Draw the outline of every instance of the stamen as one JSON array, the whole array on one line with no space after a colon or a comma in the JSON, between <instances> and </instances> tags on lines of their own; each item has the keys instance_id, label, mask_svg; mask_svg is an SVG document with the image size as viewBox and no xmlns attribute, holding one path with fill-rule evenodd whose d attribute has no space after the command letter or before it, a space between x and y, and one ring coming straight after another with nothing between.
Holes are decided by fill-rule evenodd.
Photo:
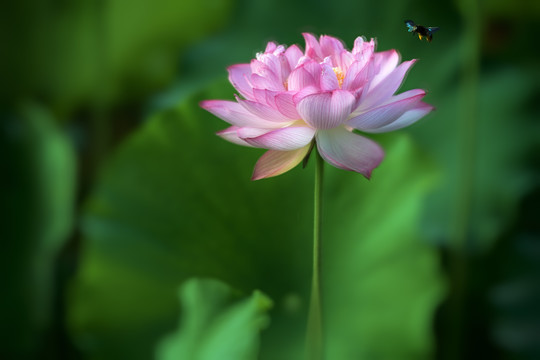
<instances>
[{"instance_id":1,"label":"stamen","mask_svg":"<svg viewBox=\"0 0 540 360\"><path fill-rule=\"evenodd\" d=\"M336 75L338 82L340 88L341 88L344 80L345 75L344 74L338 67L333 67L332 69Z\"/></svg>"}]
</instances>

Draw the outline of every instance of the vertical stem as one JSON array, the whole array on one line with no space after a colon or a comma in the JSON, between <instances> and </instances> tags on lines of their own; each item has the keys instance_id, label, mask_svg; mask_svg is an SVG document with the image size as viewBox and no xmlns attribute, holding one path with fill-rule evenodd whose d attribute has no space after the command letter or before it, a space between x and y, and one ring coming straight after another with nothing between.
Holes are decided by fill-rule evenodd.
<instances>
[{"instance_id":1,"label":"vertical stem","mask_svg":"<svg viewBox=\"0 0 540 360\"><path fill-rule=\"evenodd\" d=\"M321 286L321 241L320 237L321 229L321 207L323 179L324 161L315 147L314 151L316 155L315 187L314 192L314 218L313 241L313 270L312 287L308 319L307 332L307 360L323 360L323 336L322 325Z\"/></svg>"}]
</instances>

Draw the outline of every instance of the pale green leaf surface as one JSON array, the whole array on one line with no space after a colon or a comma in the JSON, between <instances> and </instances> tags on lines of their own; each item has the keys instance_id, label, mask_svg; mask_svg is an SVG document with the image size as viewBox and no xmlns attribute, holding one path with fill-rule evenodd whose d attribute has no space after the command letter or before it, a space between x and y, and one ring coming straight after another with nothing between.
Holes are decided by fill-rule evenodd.
<instances>
[{"instance_id":1,"label":"pale green leaf surface","mask_svg":"<svg viewBox=\"0 0 540 360\"><path fill-rule=\"evenodd\" d=\"M261 359L299 359L303 350L310 278L312 215L313 170L311 162L304 171L300 166L277 178L253 182L249 180L254 163L261 151L232 145L215 136L214 132L227 126L198 107L198 100L230 97L230 88L219 83L200 97L187 97L177 108L159 112L125 142L109 162L87 204L83 224L85 242L82 264L71 293L70 324L74 338L90 359L112 359L121 355L136 359L147 358L156 341L173 327L176 316L175 288L189 277L215 277L245 291L259 288L275 300L276 306L272 313L272 325L263 333ZM381 327L400 335L394 345L395 353L427 354L431 348L431 339L426 332L441 290L434 250L417 237L418 209L432 185L434 173L423 157L419 157L410 140L398 135L388 137L387 159L369 182L360 175L346 172L327 166L328 181L325 186L325 213L329 214L324 224L325 262L328 266L329 295L338 293L356 303L356 294L363 289L351 275L367 272L366 281L381 280L378 296L388 295L388 304L364 299L364 307L356 308L339 304L339 309L328 306L328 317L349 320L340 324L345 335L378 325L380 318L372 317L363 322L364 312L386 312L394 314ZM377 354L384 354L387 346L366 335L366 345L359 349L355 343L346 345L342 350L356 353L367 348ZM390 301L396 295L391 289L403 286L411 293L402 301ZM404 328L401 317L409 307L416 309ZM341 251L347 252L346 263L336 255ZM366 249L350 250L361 243ZM388 241L362 240L367 238L384 239ZM384 222L372 221L378 218L389 219Z\"/></svg>"},{"instance_id":2,"label":"pale green leaf surface","mask_svg":"<svg viewBox=\"0 0 540 360\"><path fill-rule=\"evenodd\" d=\"M216 280L204 279L190 279L183 284L179 292L183 316L178 330L161 342L157 349L157 360L187 359L196 360L249 360L258 358L259 338L259 332L267 326L269 321L267 313L272 304L271 300L259 291L255 291L249 298L233 302L233 290L225 284Z\"/></svg>"},{"instance_id":3,"label":"pale green leaf surface","mask_svg":"<svg viewBox=\"0 0 540 360\"><path fill-rule=\"evenodd\" d=\"M223 125L197 106L197 102L192 99L179 108L163 112L153 117L121 147L106 168L93 195L88 201L83 224L85 243L81 269L74 285L70 321L77 343L93 358L113 358L127 352L133 359L146 357L157 338L174 324L176 302L173 295L177 286L191 276L216 277L245 292L264 284L264 292L279 300L289 294L301 294L309 287L297 288L309 274L309 257L302 256L309 246L310 237L304 235L311 230L310 192L302 189L310 187L310 173L299 168L281 177L281 182L250 182L251 171L260 151L240 148L224 141L214 134ZM303 328L303 322L300 308L289 315Z\"/></svg>"},{"instance_id":4,"label":"pale green leaf surface","mask_svg":"<svg viewBox=\"0 0 540 360\"><path fill-rule=\"evenodd\" d=\"M437 173L424 154L414 145L409 137L402 135L393 135L382 138L387 157L375 172L370 182L360 182L353 177L330 171L325 198L327 203L324 227L324 247L328 255L324 262L326 296L325 301L328 342L328 359L427 359L433 353L432 332L434 311L445 293L436 252L426 242L420 227L425 198L438 181Z\"/></svg>"}]
</instances>

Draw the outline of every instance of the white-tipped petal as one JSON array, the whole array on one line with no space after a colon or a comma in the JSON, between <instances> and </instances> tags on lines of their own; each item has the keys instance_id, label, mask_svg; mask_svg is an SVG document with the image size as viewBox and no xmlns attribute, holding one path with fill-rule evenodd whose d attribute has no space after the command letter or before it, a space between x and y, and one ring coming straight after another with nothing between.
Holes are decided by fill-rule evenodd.
<instances>
[{"instance_id":1,"label":"white-tipped petal","mask_svg":"<svg viewBox=\"0 0 540 360\"><path fill-rule=\"evenodd\" d=\"M263 134L254 136L253 132L244 132L239 128L238 133L239 137L248 143L255 147L263 148L282 151L294 150L305 146L311 142L315 134L315 130L309 127L287 127L269 131Z\"/></svg>"},{"instance_id":2,"label":"white-tipped petal","mask_svg":"<svg viewBox=\"0 0 540 360\"><path fill-rule=\"evenodd\" d=\"M392 97L390 101L379 106L374 107L368 110L360 112L355 111L352 115L353 117L348 120L347 124L357 129L364 131L380 128L395 121L406 112L418 104L425 95L424 91L419 89L415 89L399 95Z\"/></svg>"},{"instance_id":3,"label":"white-tipped petal","mask_svg":"<svg viewBox=\"0 0 540 360\"><path fill-rule=\"evenodd\" d=\"M407 111L402 115L394 121L384 126L376 128L362 131L372 133L381 133L388 132L400 129L408 126L414 123L434 110L434 107L428 104L421 102L419 105Z\"/></svg>"},{"instance_id":4,"label":"white-tipped petal","mask_svg":"<svg viewBox=\"0 0 540 360\"><path fill-rule=\"evenodd\" d=\"M415 62L415 60L403 62L377 83L370 83L369 88L362 98L360 107L371 107L373 104L382 103L386 101L398 90L406 76L407 73L410 68Z\"/></svg>"},{"instance_id":5,"label":"white-tipped petal","mask_svg":"<svg viewBox=\"0 0 540 360\"><path fill-rule=\"evenodd\" d=\"M254 146L248 143L244 140L239 137L237 131L239 128L235 126L232 126L228 128L218 132L216 134L226 140L230 142L235 144L249 147L253 147Z\"/></svg>"},{"instance_id":6,"label":"white-tipped petal","mask_svg":"<svg viewBox=\"0 0 540 360\"><path fill-rule=\"evenodd\" d=\"M207 100L200 103L201 107L230 124L240 127L250 127L273 128L280 127L283 125L276 122L268 121L253 113L248 111L245 107L236 102L223 100Z\"/></svg>"}]
</instances>

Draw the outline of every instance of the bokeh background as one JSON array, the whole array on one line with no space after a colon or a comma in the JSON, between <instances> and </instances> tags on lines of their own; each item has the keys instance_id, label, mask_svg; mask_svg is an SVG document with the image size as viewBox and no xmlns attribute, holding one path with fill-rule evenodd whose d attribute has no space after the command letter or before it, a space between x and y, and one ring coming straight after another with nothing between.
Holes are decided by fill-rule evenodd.
<instances>
[{"instance_id":1,"label":"bokeh background","mask_svg":"<svg viewBox=\"0 0 540 360\"><path fill-rule=\"evenodd\" d=\"M0 8L1 59L0 140L2 163L1 240L0 359L248 359L285 360L302 358L311 270L313 163L273 179L250 182L251 171L262 150L237 147L214 135L227 124L198 108L203 99L233 99L234 90L227 80L226 66L247 62L270 41L304 46L301 32L339 36L351 49L355 36L376 37L379 50L397 49L405 60L418 58L402 89L424 88L437 110L407 130L376 136L388 156L370 180L329 166L325 168L323 228L324 315L327 359L540 359L540 190L539 181L540 123L540 53L539 46L540 2L533 0L500 1L354 0L80 0L4 1ZM427 26L439 26L432 43L422 42L405 30L406 18Z\"/></svg>"}]
</instances>

